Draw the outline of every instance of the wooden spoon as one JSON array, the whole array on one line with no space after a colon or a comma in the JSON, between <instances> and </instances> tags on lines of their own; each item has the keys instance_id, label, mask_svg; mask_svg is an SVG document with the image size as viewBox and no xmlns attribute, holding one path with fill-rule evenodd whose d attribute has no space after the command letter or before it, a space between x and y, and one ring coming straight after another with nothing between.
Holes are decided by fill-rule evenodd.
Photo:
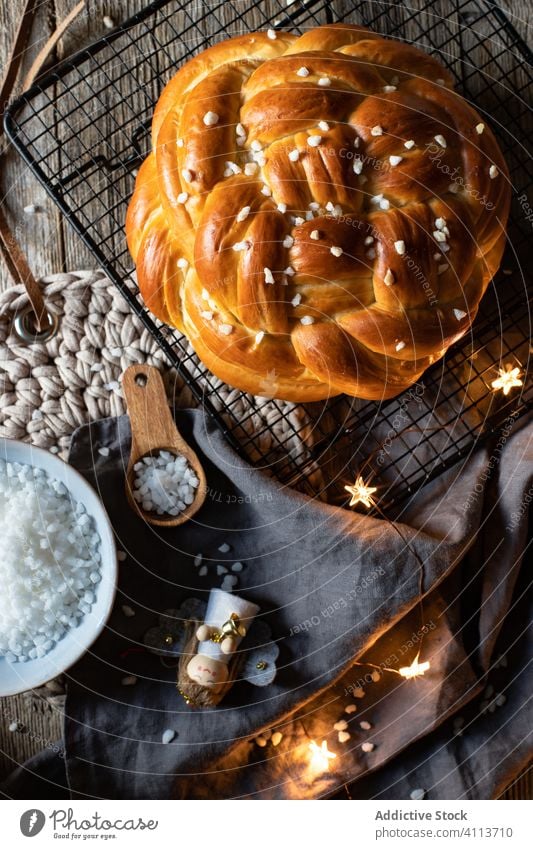
<instances>
[{"instance_id":1,"label":"wooden spoon","mask_svg":"<svg viewBox=\"0 0 533 849\"><path fill-rule=\"evenodd\" d=\"M201 507L206 497L206 480L203 468L196 454L180 434L168 407L164 385L159 371L153 366L132 365L124 373L122 382L130 419L132 435L131 451L126 474L126 494L131 508L147 522L153 525L169 527L182 524L192 517ZM176 516L145 511L139 503L133 498L135 473L133 468L143 457L156 455L162 450L184 456L194 471L199 481L194 500L186 509Z\"/></svg>"}]
</instances>

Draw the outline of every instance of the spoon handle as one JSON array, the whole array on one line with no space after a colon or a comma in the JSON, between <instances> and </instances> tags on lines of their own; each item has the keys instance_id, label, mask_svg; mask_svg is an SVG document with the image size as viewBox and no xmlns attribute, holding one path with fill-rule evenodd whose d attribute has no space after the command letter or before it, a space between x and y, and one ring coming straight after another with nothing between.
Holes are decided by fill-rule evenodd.
<instances>
[{"instance_id":1,"label":"spoon handle","mask_svg":"<svg viewBox=\"0 0 533 849\"><path fill-rule=\"evenodd\" d=\"M157 368L145 365L132 365L124 372L122 383L131 424L132 438L131 457L138 458L156 449L170 449L175 451L183 441L180 436L168 406L163 380Z\"/></svg>"}]
</instances>

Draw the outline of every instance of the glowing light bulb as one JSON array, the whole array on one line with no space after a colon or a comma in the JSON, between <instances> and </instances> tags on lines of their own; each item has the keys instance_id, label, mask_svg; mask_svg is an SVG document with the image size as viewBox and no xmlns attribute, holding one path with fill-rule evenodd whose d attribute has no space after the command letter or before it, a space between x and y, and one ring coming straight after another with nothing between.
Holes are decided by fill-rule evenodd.
<instances>
[{"instance_id":1,"label":"glowing light bulb","mask_svg":"<svg viewBox=\"0 0 533 849\"><path fill-rule=\"evenodd\" d=\"M315 772L323 772L329 769L329 762L338 756L334 753L329 751L325 740L319 746L313 739L308 746L311 753L310 766Z\"/></svg>"},{"instance_id":2,"label":"glowing light bulb","mask_svg":"<svg viewBox=\"0 0 533 849\"><path fill-rule=\"evenodd\" d=\"M431 667L429 661L418 663L419 653L418 653L411 665L407 667L403 667L399 669L399 674L406 679L412 679L423 676L426 671Z\"/></svg>"},{"instance_id":3,"label":"glowing light bulb","mask_svg":"<svg viewBox=\"0 0 533 849\"><path fill-rule=\"evenodd\" d=\"M351 497L349 505L350 507L360 502L367 507L371 507L376 503L372 495L377 491L377 487L371 487L365 484L361 476L358 476L353 486L344 486L345 490L350 493Z\"/></svg>"},{"instance_id":4,"label":"glowing light bulb","mask_svg":"<svg viewBox=\"0 0 533 849\"><path fill-rule=\"evenodd\" d=\"M512 367L509 363L503 368L499 368L498 373L498 377L492 382L491 386L495 391L502 390L504 395L507 396L512 388L521 386L524 383L520 377L521 372L519 367Z\"/></svg>"}]
</instances>

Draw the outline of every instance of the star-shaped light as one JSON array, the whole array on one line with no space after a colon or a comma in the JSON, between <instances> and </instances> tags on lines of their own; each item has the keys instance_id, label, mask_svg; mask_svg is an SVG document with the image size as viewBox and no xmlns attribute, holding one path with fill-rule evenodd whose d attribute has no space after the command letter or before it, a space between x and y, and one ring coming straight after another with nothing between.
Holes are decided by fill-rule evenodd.
<instances>
[{"instance_id":1,"label":"star-shaped light","mask_svg":"<svg viewBox=\"0 0 533 849\"><path fill-rule=\"evenodd\" d=\"M309 749L311 753L310 766L314 771L321 772L326 771L329 767L329 762L337 757L336 754L328 750L327 744L324 740L320 746L313 740L309 743Z\"/></svg>"},{"instance_id":2,"label":"star-shaped light","mask_svg":"<svg viewBox=\"0 0 533 849\"><path fill-rule=\"evenodd\" d=\"M376 503L372 495L377 491L377 487L371 487L365 484L361 476L359 474L353 486L344 486L345 490L350 493L351 497L349 505L351 507L360 502L367 507L371 507Z\"/></svg>"},{"instance_id":3,"label":"star-shaped light","mask_svg":"<svg viewBox=\"0 0 533 849\"><path fill-rule=\"evenodd\" d=\"M498 377L493 381L491 385L494 390L502 390L504 395L507 396L512 388L521 386L524 383L520 377L521 372L519 367L512 367L509 363L505 367L498 370Z\"/></svg>"},{"instance_id":4,"label":"star-shaped light","mask_svg":"<svg viewBox=\"0 0 533 849\"><path fill-rule=\"evenodd\" d=\"M423 674L430 668L430 664L428 661L420 663L418 662L419 656L419 652L410 666L400 668L399 673L403 678L412 679L425 675Z\"/></svg>"}]
</instances>

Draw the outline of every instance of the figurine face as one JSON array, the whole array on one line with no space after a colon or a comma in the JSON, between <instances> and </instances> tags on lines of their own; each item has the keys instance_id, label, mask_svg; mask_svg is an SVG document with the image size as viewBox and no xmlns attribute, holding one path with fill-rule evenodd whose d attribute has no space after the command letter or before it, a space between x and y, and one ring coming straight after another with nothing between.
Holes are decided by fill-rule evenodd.
<instances>
[{"instance_id":1,"label":"figurine face","mask_svg":"<svg viewBox=\"0 0 533 849\"><path fill-rule=\"evenodd\" d=\"M219 661L201 654L197 654L189 662L187 668L187 673L192 680L201 685L218 691L228 679L228 669L227 665Z\"/></svg>"}]
</instances>

